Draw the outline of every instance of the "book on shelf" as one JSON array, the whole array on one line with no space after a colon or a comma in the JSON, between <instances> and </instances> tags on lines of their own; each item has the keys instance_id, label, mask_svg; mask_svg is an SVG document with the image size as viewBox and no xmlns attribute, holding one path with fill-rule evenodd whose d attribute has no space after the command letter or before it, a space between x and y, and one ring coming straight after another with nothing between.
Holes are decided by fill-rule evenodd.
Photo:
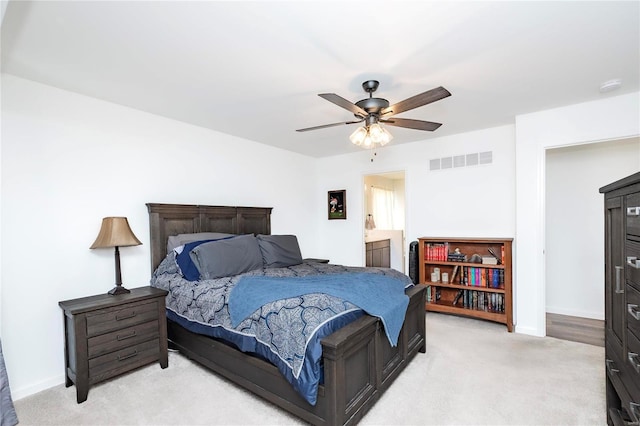
<instances>
[{"instance_id":1,"label":"book on shelf","mask_svg":"<svg viewBox=\"0 0 640 426\"><path fill-rule=\"evenodd\" d=\"M463 295L463 292L466 290L459 290L454 299L452 303L453 306L455 306Z\"/></svg>"},{"instance_id":2,"label":"book on shelf","mask_svg":"<svg viewBox=\"0 0 640 426\"><path fill-rule=\"evenodd\" d=\"M482 264L491 265L496 265L498 264L498 260L496 257L492 256L482 256Z\"/></svg>"},{"instance_id":3,"label":"book on shelf","mask_svg":"<svg viewBox=\"0 0 640 426\"><path fill-rule=\"evenodd\" d=\"M460 290L456 296L451 306L456 306L460 298L462 298L462 307L468 309L499 313L504 313L504 295L497 293L491 293L475 290Z\"/></svg>"},{"instance_id":4,"label":"book on shelf","mask_svg":"<svg viewBox=\"0 0 640 426\"><path fill-rule=\"evenodd\" d=\"M426 243L424 253L425 260L430 261L447 261L449 248L449 242L442 243Z\"/></svg>"},{"instance_id":5,"label":"book on shelf","mask_svg":"<svg viewBox=\"0 0 640 426\"><path fill-rule=\"evenodd\" d=\"M451 276L449 280L450 283L453 284L455 283L455 279L458 273L459 269L459 265L456 265L453 270Z\"/></svg>"},{"instance_id":6,"label":"book on shelf","mask_svg":"<svg viewBox=\"0 0 640 426\"><path fill-rule=\"evenodd\" d=\"M464 266L460 268L461 272L460 279L460 285L475 287L496 288L504 288L504 270L500 269L478 267Z\"/></svg>"}]
</instances>

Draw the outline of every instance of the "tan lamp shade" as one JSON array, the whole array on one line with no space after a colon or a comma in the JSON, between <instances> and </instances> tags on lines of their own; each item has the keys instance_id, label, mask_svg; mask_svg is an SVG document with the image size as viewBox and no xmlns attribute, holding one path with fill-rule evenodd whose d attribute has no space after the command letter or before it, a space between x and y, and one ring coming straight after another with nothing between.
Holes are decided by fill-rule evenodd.
<instances>
[{"instance_id":1,"label":"tan lamp shade","mask_svg":"<svg viewBox=\"0 0 640 426\"><path fill-rule=\"evenodd\" d=\"M140 245L142 244L133 233L129 225L126 217L105 217L103 219L101 228L95 241L90 248L93 249L97 248L120 247Z\"/></svg>"},{"instance_id":2,"label":"tan lamp shade","mask_svg":"<svg viewBox=\"0 0 640 426\"><path fill-rule=\"evenodd\" d=\"M116 286L107 293L114 296L131 292L122 286L119 247L140 245L142 244L135 236L130 228L126 217L107 217L103 219L101 228L97 238L90 248L92 249L99 248L104 248L115 247L115 274Z\"/></svg>"}]
</instances>

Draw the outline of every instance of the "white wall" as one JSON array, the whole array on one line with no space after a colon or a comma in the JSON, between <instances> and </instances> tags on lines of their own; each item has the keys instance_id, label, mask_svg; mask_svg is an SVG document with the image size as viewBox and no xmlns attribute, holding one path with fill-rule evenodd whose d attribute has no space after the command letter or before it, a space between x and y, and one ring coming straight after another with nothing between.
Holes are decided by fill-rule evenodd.
<instances>
[{"instance_id":1,"label":"white wall","mask_svg":"<svg viewBox=\"0 0 640 426\"><path fill-rule=\"evenodd\" d=\"M321 257L315 252L314 183L314 161L307 157L35 83L8 75L2 75L2 256L1 263L2 315L1 330L3 349L13 394L15 399L64 382L62 314L57 301L106 292L114 286L114 255L112 250L90 250L104 216L126 215L133 230L144 245L121 248L123 284L130 288L148 285L150 273L148 215L145 203L152 202L263 206L273 206L272 233L294 233L298 235L304 257Z\"/></svg>"},{"instance_id":2,"label":"white wall","mask_svg":"<svg viewBox=\"0 0 640 426\"><path fill-rule=\"evenodd\" d=\"M513 237L515 228L514 137L513 125L405 144L391 144L379 150L374 162L370 162L369 153L365 150L358 153L318 159L318 172L317 196L324 200L327 191L333 189L347 189L348 213L347 220L335 221L326 221L326 209L316 215L320 234L331 238L319 238L319 251L333 262L359 266L364 264L363 229L364 220L363 195L363 176L405 170L406 245L421 236L480 237ZM493 151L493 164L429 172L429 159L477 152Z\"/></svg>"},{"instance_id":3,"label":"white wall","mask_svg":"<svg viewBox=\"0 0 640 426\"><path fill-rule=\"evenodd\" d=\"M546 150L545 208L546 312L604 320L604 293L603 288L604 266L604 220L603 197L597 190L603 186L640 170L640 139L635 138L629 140L595 143Z\"/></svg>"},{"instance_id":4,"label":"white wall","mask_svg":"<svg viewBox=\"0 0 640 426\"><path fill-rule=\"evenodd\" d=\"M519 321L515 331L540 336L545 335L545 263L544 259L545 163L545 153L547 149L578 144L636 137L640 134L640 92L607 98L601 100L564 107L516 117L516 237L515 280L517 284L515 298Z\"/></svg>"}]
</instances>

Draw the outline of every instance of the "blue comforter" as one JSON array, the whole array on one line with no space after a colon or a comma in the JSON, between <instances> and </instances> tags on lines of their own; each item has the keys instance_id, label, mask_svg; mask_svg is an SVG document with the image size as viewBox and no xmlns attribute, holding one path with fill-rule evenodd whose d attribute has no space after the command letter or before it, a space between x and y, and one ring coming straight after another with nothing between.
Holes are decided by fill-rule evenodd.
<instances>
[{"instance_id":1,"label":"blue comforter","mask_svg":"<svg viewBox=\"0 0 640 426\"><path fill-rule=\"evenodd\" d=\"M257 308L238 323L231 320L229 305L232 291L244 277L306 277L326 275L367 273L380 277L392 277L399 287L405 288L413 285L406 275L392 269L351 267L316 263L305 263L285 268L273 268L257 270L235 276L191 282L183 278L175 262L173 251L162 262L152 276L151 285L169 291L166 301L168 318L195 332L230 341L242 351L255 353L270 361L310 404L315 405L318 385L321 381L321 339L363 315L364 310L350 301L325 293L310 293L269 302Z\"/></svg>"},{"instance_id":2,"label":"blue comforter","mask_svg":"<svg viewBox=\"0 0 640 426\"><path fill-rule=\"evenodd\" d=\"M370 273L353 273L351 274L327 274L298 277L276 277L252 276L242 277L230 293L229 308L232 321L232 325L236 326L251 314L270 302L315 293L323 293L335 296L354 304L370 315L378 317L382 320L387 336L392 346L396 346L398 337L401 330L409 300L404 291L405 283L389 276Z\"/></svg>"}]
</instances>

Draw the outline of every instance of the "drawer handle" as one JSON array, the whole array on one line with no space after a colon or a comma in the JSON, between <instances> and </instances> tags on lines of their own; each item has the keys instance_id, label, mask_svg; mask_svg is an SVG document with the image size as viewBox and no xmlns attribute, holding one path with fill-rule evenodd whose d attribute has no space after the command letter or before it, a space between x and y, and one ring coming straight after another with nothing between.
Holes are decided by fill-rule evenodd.
<instances>
[{"instance_id":1,"label":"drawer handle","mask_svg":"<svg viewBox=\"0 0 640 426\"><path fill-rule=\"evenodd\" d=\"M629 411L631 415L634 419L635 423L640 423L640 404L632 402L630 402L629 405Z\"/></svg>"},{"instance_id":2,"label":"drawer handle","mask_svg":"<svg viewBox=\"0 0 640 426\"><path fill-rule=\"evenodd\" d=\"M640 216L640 207L627 207L627 216Z\"/></svg>"},{"instance_id":3,"label":"drawer handle","mask_svg":"<svg viewBox=\"0 0 640 426\"><path fill-rule=\"evenodd\" d=\"M628 256L627 259L627 265L628 265L636 269L640 269L640 262L638 262L638 260L636 256Z\"/></svg>"},{"instance_id":4,"label":"drawer handle","mask_svg":"<svg viewBox=\"0 0 640 426\"><path fill-rule=\"evenodd\" d=\"M628 359L631 364L634 368L637 373L640 373L640 357L637 353L629 352L628 353Z\"/></svg>"},{"instance_id":5,"label":"drawer handle","mask_svg":"<svg viewBox=\"0 0 640 426\"><path fill-rule=\"evenodd\" d=\"M134 357L138 355L137 350L134 350L134 352L130 354L121 356L119 354L117 358L119 362L120 361L121 361Z\"/></svg>"},{"instance_id":6,"label":"drawer handle","mask_svg":"<svg viewBox=\"0 0 640 426\"><path fill-rule=\"evenodd\" d=\"M614 360L606 359L606 366L608 371L613 374L619 372L619 370L615 368Z\"/></svg>"},{"instance_id":7,"label":"drawer handle","mask_svg":"<svg viewBox=\"0 0 640 426\"><path fill-rule=\"evenodd\" d=\"M129 314L124 316L120 316L116 315L116 320L119 321L135 317L137 312L133 311Z\"/></svg>"},{"instance_id":8,"label":"drawer handle","mask_svg":"<svg viewBox=\"0 0 640 426\"><path fill-rule=\"evenodd\" d=\"M621 287L621 275L624 271L624 267L622 266L615 266L616 274L616 282L615 293L620 294L624 293L624 289L622 288Z\"/></svg>"},{"instance_id":9,"label":"drawer handle","mask_svg":"<svg viewBox=\"0 0 640 426\"><path fill-rule=\"evenodd\" d=\"M638 305L634 304L629 304L627 305L629 314L631 314L636 320L640 320L640 310L638 309Z\"/></svg>"},{"instance_id":10,"label":"drawer handle","mask_svg":"<svg viewBox=\"0 0 640 426\"><path fill-rule=\"evenodd\" d=\"M128 339L136 336L136 331L134 330L133 332L127 335L117 335L117 341L120 341Z\"/></svg>"}]
</instances>

